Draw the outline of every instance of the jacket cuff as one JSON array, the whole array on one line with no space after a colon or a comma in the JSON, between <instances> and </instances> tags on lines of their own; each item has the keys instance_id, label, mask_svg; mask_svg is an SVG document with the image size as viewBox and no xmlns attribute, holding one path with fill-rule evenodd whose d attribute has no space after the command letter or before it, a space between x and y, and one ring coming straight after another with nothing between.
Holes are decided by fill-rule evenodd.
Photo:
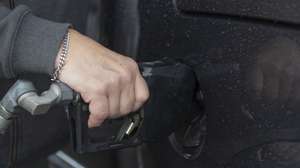
<instances>
[{"instance_id":1,"label":"jacket cuff","mask_svg":"<svg viewBox=\"0 0 300 168\"><path fill-rule=\"evenodd\" d=\"M70 26L70 24L62 23L58 23L50 21L37 17L30 13L28 13L23 19L16 38L14 49L13 57L14 59L13 64L13 68L15 75L28 74L28 73L43 74L52 74L54 70L55 66L55 60L60 48L62 41Z\"/></svg>"}]
</instances>

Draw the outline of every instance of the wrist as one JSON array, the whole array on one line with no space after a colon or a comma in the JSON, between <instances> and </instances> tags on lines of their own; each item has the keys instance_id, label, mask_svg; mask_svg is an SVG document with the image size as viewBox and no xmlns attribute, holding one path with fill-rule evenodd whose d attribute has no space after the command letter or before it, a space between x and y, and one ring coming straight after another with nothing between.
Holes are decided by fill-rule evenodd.
<instances>
[{"instance_id":1,"label":"wrist","mask_svg":"<svg viewBox=\"0 0 300 168\"><path fill-rule=\"evenodd\" d=\"M52 75L52 79L50 80L54 81L58 80L60 74L66 62L66 58L67 58L69 53L70 39L70 31L68 30L64 37L62 42L58 53L55 60L54 71Z\"/></svg>"}]
</instances>

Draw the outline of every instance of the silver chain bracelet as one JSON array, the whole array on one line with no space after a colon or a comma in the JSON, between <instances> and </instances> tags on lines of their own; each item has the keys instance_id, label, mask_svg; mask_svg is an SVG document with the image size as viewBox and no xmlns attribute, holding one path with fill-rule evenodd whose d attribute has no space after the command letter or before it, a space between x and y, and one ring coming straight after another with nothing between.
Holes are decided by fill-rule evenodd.
<instances>
[{"instance_id":1,"label":"silver chain bracelet","mask_svg":"<svg viewBox=\"0 0 300 168\"><path fill-rule=\"evenodd\" d=\"M64 37L63 42L61 53L59 57L59 63L52 76L51 81L57 81L64 65L65 65L65 61L68 54L70 42L70 35L69 30Z\"/></svg>"}]
</instances>

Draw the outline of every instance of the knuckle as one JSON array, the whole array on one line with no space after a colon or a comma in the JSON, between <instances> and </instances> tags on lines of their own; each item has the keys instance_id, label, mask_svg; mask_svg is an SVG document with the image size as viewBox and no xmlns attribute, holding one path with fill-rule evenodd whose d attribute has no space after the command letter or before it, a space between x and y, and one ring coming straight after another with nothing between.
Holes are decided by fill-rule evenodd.
<instances>
[{"instance_id":1,"label":"knuckle","mask_svg":"<svg viewBox=\"0 0 300 168\"><path fill-rule=\"evenodd\" d=\"M107 84L103 82L104 83L98 84L96 84L95 87L95 93L100 94L105 94L107 90Z\"/></svg>"},{"instance_id":2,"label":"knuckle","mask_svg":"<svg viewBox=\"0 0 300 168\"><path fill-rule=\"evenodd\" d=\"M148 91L146 92L142 93L144 94L140 94L136 97L136 101L141 102L146 102L148 100L149 96L150 96Z\"/></svg>"},{"instance_id":3,"label":"knuckle","mask_svg":"<svg viewBox=\"0 0 300 168\"><path fill-rule=\"evenodd\" d=\"M134 72L138 72L139 70L138 64L136 63L137 62L132 59L130 57L128 62L129 66L128 64L129 68L133 70Z\"/></svg>"},{"instance_id":4,"label":"knuckle","mask_svg":"<svg viewBox=\"0 0 300 168\"><path fill-rule=\"evenodd\" d=\"M103 112L94 114L93 115L97 121L101 121L106 119L108 115L107 114L106 112Z\"/></svg>"},{"instance_id":5,"label":"knuckle","mask_svg":"<svg viewBox=\"0 0 300 168\"><path fill-rule=\"evenodd\" d=\"M107 118L108 114L108 112L104 106L103 108L99 109L98 107L96 111L95 107L93 112L92 108L91 111L90 111L93 118L97 120L103 120Z\"/></svg>"},{"instance_id":6,"label":"knuckle","mask_svg":"<svg viewBox=\"0 0 300 168\"><path fill-rule=\"evenodd\" d=\"M85 92L83 92L81 93L80 94L81 97L85 103L89 103L91 101L92 97L90 96L88 96L90 95Z\"/></svg>"},{"instance_id":7,"label":"knuckle","mask_svg":"<svg viewBox=\"0 0 300 168\"><path fill-rule=\"evenodd\" d=\"M129 70L125 68L120 72L120 78L122 82L126 83L130 83L132 80L132 75L130 71L131 70Z\"/></svg>"},{"instance_id":8,"label":"knuckle","mask_svg":"<svg viewBox=\"0 0 300 168\"><path fill-rule=\"evenodd\" d=\"M134 64L135 63L135 59L134 61L133 59L129 57L125 57L128 64Z\"/></svg>"},{"instance_id":9,"label":"knuckle","mask_svg":"<svg viewBox=\"0 0 300 168\"><path fill-rule=\"evenodd\" d=\"M113 74L110 79L110 83L109 86L114 87L118 87L120 83L121 77L121 75L117 73L115 74Z\"/></svg>"}]
</instances>

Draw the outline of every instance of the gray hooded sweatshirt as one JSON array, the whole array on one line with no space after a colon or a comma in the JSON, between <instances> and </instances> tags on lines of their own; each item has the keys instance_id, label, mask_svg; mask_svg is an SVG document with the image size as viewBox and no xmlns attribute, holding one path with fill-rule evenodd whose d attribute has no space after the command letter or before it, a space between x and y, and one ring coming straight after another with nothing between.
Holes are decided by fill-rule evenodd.
<instances>
[{"instance_id":1,"label":"gray hooded sweatshirt","mask_svg":"<svg viewBox=\"0 0 300 168\"><path fill-rule=\"evenodd\" d=\"M11 10L4 5L4 0L0 0L0 2L3 1L0 6L0 78L13 78L23 74L51 74L53 71L55 58L57 54L62 40L70 24L68 23L74 24L74 27L84 32L84 24L87 13L87 1L73 0L16 0L17 5L15 9Z\"/></svg>"}]
</instances>

